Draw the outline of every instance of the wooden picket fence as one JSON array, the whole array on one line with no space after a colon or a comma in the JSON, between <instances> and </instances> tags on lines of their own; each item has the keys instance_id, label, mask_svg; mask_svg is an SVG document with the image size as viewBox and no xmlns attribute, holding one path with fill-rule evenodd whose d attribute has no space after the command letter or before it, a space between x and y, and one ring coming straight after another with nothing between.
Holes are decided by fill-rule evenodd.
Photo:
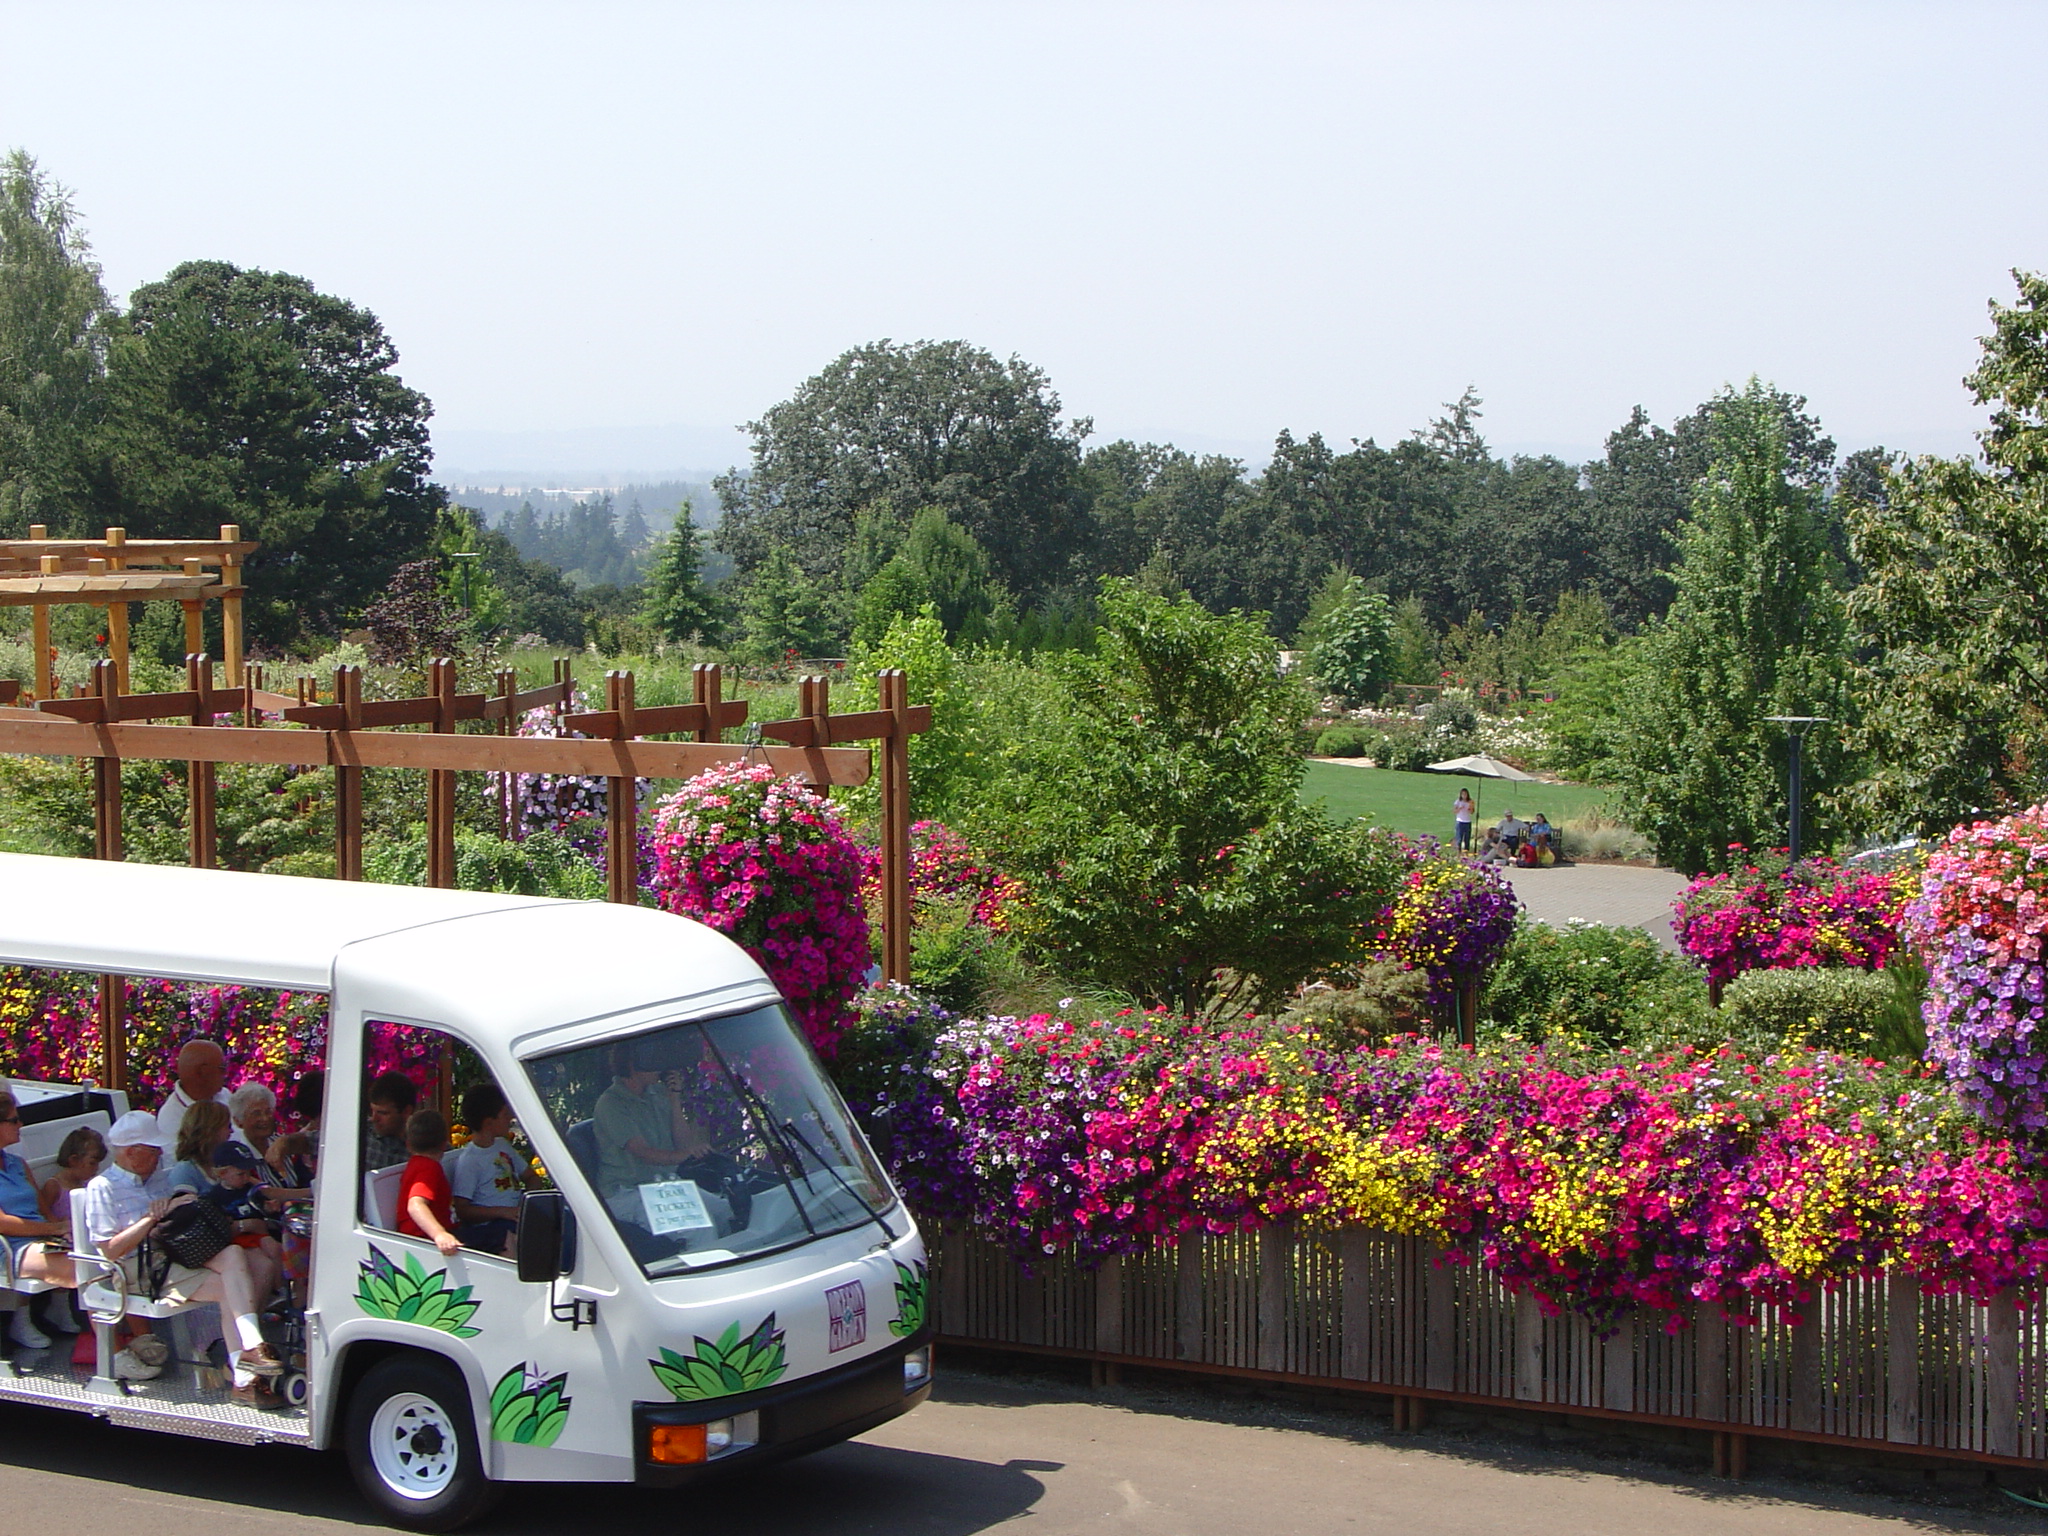
<instances>
[{"instance_id":1,"label":"wooden picket fence","mask_svg":"<svg viewBox=\"0 0 2048 1536\"><path fill-rule=\"evenodd\" d=\"M1065 1255L1049 1257L1028 1276L1007 1252L971 1234L947 1230L937 1245L940 1337L958 1344L1375 1392L1393 1396L1396 1426L1415 1426L1430 1400L1553 1411L1710 1431L1717 1471L1740 1475L1746 1436L1765 1436L2016 1465L2048 1465L2048 1304L2021 1308L2009 1292L1985 1306L1889 1277L1861 1278L1817 1298L1796 1327L1779 1318L1738 1326L1706 1307L1676 1334L1657 1321L1626 1321L1605 1339L1580 1315L1546 1317L1534 1296L1515 1294L1480 1265L1450 1262L1425 1241L1359 1229L1315 1233L1281 1224L1251 1233L1196 1237L1085 1270Z\"/></svg>"}]
</instances>

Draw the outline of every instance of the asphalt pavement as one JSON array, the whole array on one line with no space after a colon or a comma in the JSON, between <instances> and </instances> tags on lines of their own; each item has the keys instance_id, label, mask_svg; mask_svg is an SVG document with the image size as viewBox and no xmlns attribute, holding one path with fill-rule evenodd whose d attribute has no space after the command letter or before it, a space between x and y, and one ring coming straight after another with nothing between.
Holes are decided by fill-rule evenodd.
<instances>
[{"instance_id":1,"label":"asphalt pavement","mask_svg":"<svg viewBox=\"0 0 2048 1536\"><path fill-rule=\"evenodd\" d=\"M1330 1536L1381 1531L1409 1536L1498 1531L1540 1536L1634 1536L1677 1531L1690 1536L1875 1536L1940 1530L1997 1533L2043 1530L2042 1518L1977 1504L1948 1507L1794 1483L1729 1483L1649 1465L1618 1463L1499 1438L1391 1434L1382 1418L1261 1401L1216 1404L1197 1393L1113 1387L1098 1395L1060 1384L949 1372L927 1406L856 1441L754 1477L678 1493L589 1485L524 1486L474 1529L482 1536L523 1536L590 1528L636 1533L713 1531L748 1536L965 1536L1013 1523L1040 1536L1120 1530L1164 1536ZM136 1530L219 1536L321 1536L374 1529L338 1455L275 1447L243 1450L132 1430L46 1409L0 1405L0 1531L25 1532Z\"/></svg>"},{"instance_id":2,"label":"asphalt pavement","mask_svg":"<svg viewBox=\"0 0 2048 1536\"><path fill-rule=\"evenodd\" d=\"M1646 929L1665 947L1676 950L1670 923L1672 900L1686 884L1685 878L1671 869L1589 862L1555 865L1549 868L1508 868L1505 872L1531 918L1558 926L1573 918L1610 926L1637 926Z\"/></svg>"}]
</instances>

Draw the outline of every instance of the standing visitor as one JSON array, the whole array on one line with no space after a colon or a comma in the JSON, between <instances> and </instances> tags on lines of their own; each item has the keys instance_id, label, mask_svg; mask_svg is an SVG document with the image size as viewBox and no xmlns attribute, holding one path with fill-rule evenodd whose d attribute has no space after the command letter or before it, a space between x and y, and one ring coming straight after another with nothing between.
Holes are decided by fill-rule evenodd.
<instances>
[{"instance_id":1,"label":"standing visitor","mask_svg":"<svg viewBox=\"0 0 2048 1536\"><path fill-rule=\"evenodd\" d=\"M1473 800L1468 790L1461 787L1454 803L1455 846L1459 853L1469 853L1471 847L1475 809Z\"/></svg>"}]
</instances>

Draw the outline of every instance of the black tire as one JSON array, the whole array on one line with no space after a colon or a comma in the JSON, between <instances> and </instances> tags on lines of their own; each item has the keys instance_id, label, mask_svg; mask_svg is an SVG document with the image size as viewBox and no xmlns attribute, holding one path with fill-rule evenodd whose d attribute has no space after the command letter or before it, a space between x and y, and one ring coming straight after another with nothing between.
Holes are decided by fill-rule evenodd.
<instances>
[{"instance_id":1,"label":"black tire","mask_svg":"<svg viewBox=\"0 0 2048 1536\"><path fill-rule=\"evenodd\" d=\"M431 1532L453 1531L487 1512L502 1490L487 1477L472 1418L466 1387L454 1367L432 1356L410 1353L389 1357L373 1366L349 1397L344 1426L344 1442L351 1469L364 1496L387 1522L403 1528Z\"/></svg>"}]
</instances>

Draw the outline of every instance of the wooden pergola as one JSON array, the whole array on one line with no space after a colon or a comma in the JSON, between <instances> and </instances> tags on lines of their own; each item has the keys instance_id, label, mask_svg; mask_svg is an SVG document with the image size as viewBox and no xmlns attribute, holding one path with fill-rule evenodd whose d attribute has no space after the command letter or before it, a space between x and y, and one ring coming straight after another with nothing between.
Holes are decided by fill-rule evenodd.
<instances>
[{"instance_id":1,"label":"wooden pergola","mask_svg":"<svg viewBox=\"0 0 2048 1536\"><path fill-rule=\"evenodd\" d=\"M222 525L216 540L163 539L130 541L124 528L108 528L101 539L50 539L45 525L36 524L27 540L0 540L0 607L31 607L34 660L33 697L40 701L58 697L51 642L50 610L59 605L89 605L106 609L107 647L119 693L129 692L130 653L127 605L132 602L177 601L183 609L185 652L205 653L204 606L214 599L222 604L222 650L228 688L244 686L242 563L259 545L241 539L238 525Z\"/></svg>"}]
</instances>

